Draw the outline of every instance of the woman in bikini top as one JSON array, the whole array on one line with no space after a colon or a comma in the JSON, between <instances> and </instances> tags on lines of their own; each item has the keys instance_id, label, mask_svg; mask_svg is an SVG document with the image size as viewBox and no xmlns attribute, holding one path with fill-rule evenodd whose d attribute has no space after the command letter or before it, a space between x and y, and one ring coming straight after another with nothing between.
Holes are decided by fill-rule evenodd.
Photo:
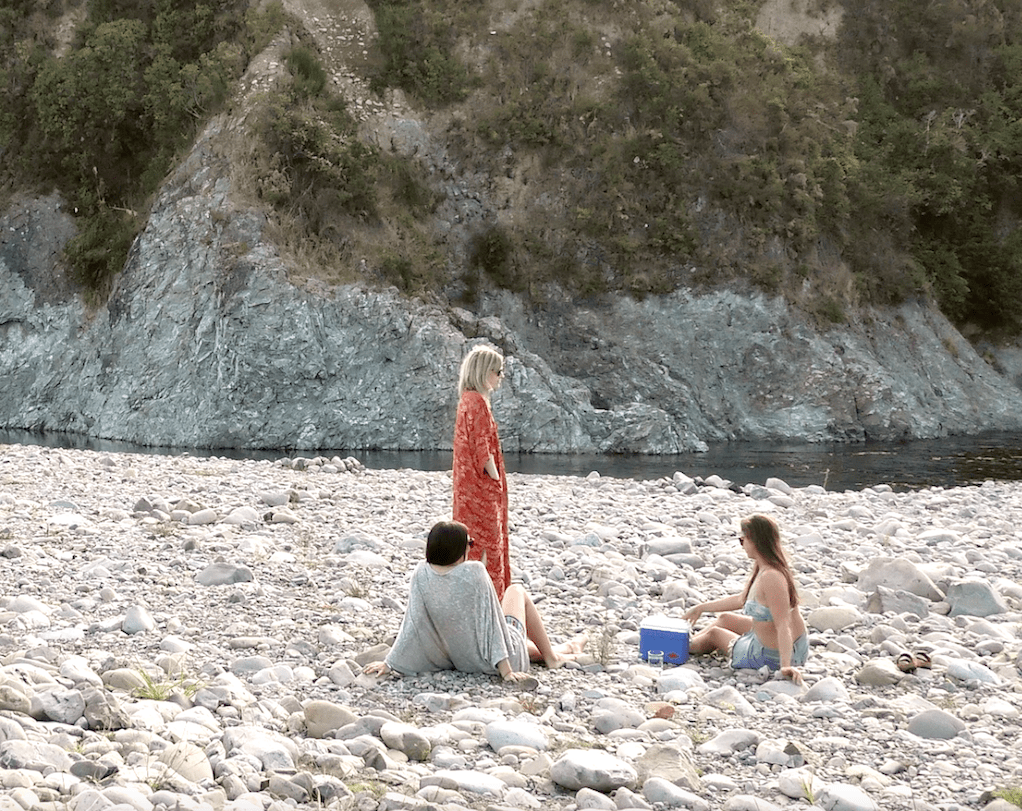
<instances>
[{"instance_id":1,"label":"woman in bikini top","mask_svg":"<svg viewBox=\"0 0 1022 811\"><path fill-rule=\"evenodd\" d=\"M780 534L776 523L767 516L754 515L742 520L739 541L748 558L754 562L744 592L693 606L683 617L694 624L703 612L721 612L713 622L690 640L689 652L695 654L717 651L731 655L732 665L736 667L759 667L764 665L797 683L802 683L802 675L798 666L804 663L808 650L805 625L798 608L799 601L795 581L780 543Z\"/></svg>"}]
</instances>

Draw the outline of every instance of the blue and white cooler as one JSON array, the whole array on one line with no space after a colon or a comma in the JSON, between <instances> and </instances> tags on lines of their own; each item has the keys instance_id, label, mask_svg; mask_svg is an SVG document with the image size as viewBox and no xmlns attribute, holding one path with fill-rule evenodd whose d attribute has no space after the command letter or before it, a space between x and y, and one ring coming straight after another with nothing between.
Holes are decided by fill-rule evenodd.
<instances>
[{"instance_id":1,"label":"blue and white cooler","mask_svg":"<svg viewBox=\"0 0 1022 811\"><path fill-rule=\"evenodd\" d=\"M689 638L691 627L687 620L660 615L652 615L640 623L640 655L643 660L647 660L649 651L663 651L663 664L679 665L687 661L689 654Z\"/></svg>"}]
</instances>

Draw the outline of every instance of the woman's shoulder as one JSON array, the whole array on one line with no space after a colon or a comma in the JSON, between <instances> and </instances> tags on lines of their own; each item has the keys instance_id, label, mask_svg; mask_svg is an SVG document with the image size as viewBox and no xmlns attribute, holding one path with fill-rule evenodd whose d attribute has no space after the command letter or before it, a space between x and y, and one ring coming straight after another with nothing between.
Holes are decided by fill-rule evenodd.
<instances>
[{"instance_id":1,"label":"woman's shoulder","mask_svg":"<svg viewBox=\"0 0 1022 811\"><path fill-rule=\"evenodd\" d=\"M467 560L460 564L457 568L466 579L471 578L478 578L481 574L488 578L488 574L484 565L481 561L475 560Z\"/></svg>"},{"instance_id":2,"label":"woman's shoulder","mask_svg":"<svg viewBox=\"0 0 1022 811\"><path fill-rule=\"evenodd\" d=\"M429 575L430 569L429 565L426 561L422 560L415 567L412 571L411 580L415 581L427 576Z\"/></svg>"},{"instance_id":3,"label":"woman's shoulder","mask_svg":"<svg viewBox=\"0 0 1022 811\"><path fill-rule=\"evenodd\" d=\"M760 587L765 586L769 588L782 587L787 589L787 580L783 572L779 569L765 566L761 568L756 578L757 583Z\"/></svg>"},{"instance_id":4,"label":"woman's shoulder","mask_svg":"<svg viewBox=\"0 0 1022 811\"><path fill-rule=\"evenodd\" d=\"M452 570L451 574L455 575L456 579L467 586L473 588L484 586L489 582L489 575L484 565L479 561L472 560L470 561L465 561L457 566Z\"/></svg>"},{"instance_id":5,"label":"woman's shoulder","mask_svg":"<svg viewBox=\"0 0 1022 811\"><path fill-rule=\"evenodd\" d=\"M481 393L474 389L466 389L461 395L459 402L459 405L476 407L481 405L485 406L485 399Z\"/></svg>"}]
</instances>

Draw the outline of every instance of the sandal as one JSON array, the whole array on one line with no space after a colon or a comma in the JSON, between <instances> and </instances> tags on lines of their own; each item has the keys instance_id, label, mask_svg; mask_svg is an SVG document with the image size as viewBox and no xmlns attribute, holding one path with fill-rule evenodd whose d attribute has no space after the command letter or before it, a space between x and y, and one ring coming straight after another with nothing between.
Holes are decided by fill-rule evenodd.
<instances>
[{"instance_id":1,"label":"sandal","mask_svg":"<svg viewBox=\"0 0 1022 811\"><path fill-rule=\"evenodd\" d=\"M906 652L898 655L895 661L897 666L902 672L911 673L915 671L917 666L916 661L912 655Z\"/></svg>"},{"instance_id":2,"label":"sandal","mask_svg":"<svg viewBox=\"0 0 1022 811\"><path fill-rule=\"evenodd\" d=\"M927 652L920 650L913 653L913 661L915 666L921 668L928 669L932 669L932 662L931 658Z\"/></svg>"}]
</instances>

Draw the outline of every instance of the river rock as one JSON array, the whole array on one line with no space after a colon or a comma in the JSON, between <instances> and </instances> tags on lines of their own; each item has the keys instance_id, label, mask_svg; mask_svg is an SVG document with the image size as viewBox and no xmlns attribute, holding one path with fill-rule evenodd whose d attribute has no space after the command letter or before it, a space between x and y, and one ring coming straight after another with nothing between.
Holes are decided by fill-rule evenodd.
<instances>
[{"instance_id":1,"label":"river rock","mask_svg":"<svg viewBox=\"0 0 1022 811\"><path fill-rule=\"evenodd\" d=\"M505 784L497 778L484 773L472 770L461 771L447 770L442 770L420 780L420 785L425 786L435 785L456 790L462 792L500 798L504 796L506 789Z\"/></svg>"},{"instance_id":2,"label":"river rock","mask_svg":"<svg viewBox=\"0 0 1022 811\"><path fill-rule=\"evenodd\" d=\"M942 710L932 709L917 714L908 722L908 731L923 738L938 739L952 739L965 729L965 724L958 718Z\"/></svg>"},{"instance_id":3,"label":"river rock","mask_svg":"<svg viewBox=\"0 0 1022 811\"><path fill-rule=\"evenodd\" d=\"M491 748L498 752L506 746L525 747L539 751L547 750L549 744L547 737L541 728L537 725L526 721L508 720L501 720L488 723L485 728L485 737Z\"/></svg>"},{"instance_id":4,"label":"river rock","mask_svg":"<svg viewBox=\"0 0 1022 811\"><path fill-rule=\"evenodd\" d=\"M195 576L196 583L207 586L227 585L253 581L252 571L246 566L239 564L233 564L218 562L209 565Z\"/></svg>"},{"instance_id":5,"label":"river rock","mask_svg":"<svg viewBox=\"0 0 1022 811\"><path fill-rule=\"evenodd\" d=\"M384 656L400 627L409 574L422 558L425 535L451 491L448 472L345 470L312 457L304 463L136 455L8 446L0 454L0 532L37 541L19 543L21 556L0 556L0 577L22 592L0 597L0 745L28 744L27 751L1 750L0 803L33 808L69 807L258 811L339 803L370 811L438 806L539 809L680 807L776 809L799 781L786 770L809 763L817 806L900 808L910 801L942 811L951 804L983 807L990 792L1022 773L1014 748L1021 661L1022 564L1010 515L1022 506L1022 487L1004 483L899 493L881 486L833 494L822 487L792 488L790 507L752 499L746 487L702 486L685 495L668 478L650 480L510 475L513 576L525 583L556 642L587 632L590 643L571 667L537 671L539 687L527 694L491 675L444 672L388 678L369 677L361 667ZM855 622L810 625L804 688L760 671L733 671L723 656L694 654L681 666L655 670L639 659L640 624L655 613L678 617L692 604L742 591L750 568L733 541L737 521L769 503L798 576L803 614L837 607ZM875 557L911 559L942 591L963 580L988 582L1009 610L981 618L920 597L930 611L866 611L872 593L859 588L859 576ZM285 492L298 523L186 525L133 506L191 502L227 515L241 504L264 510L259 493ZM703 563L685 571L649 553L649 542L662 537L687 538ZM204 588L194 574L227 560L249 567L259 580ZM48 522L50 504L74 504L96 533ZM158 627L127 635L120 625L131 606L144 606ZM929 652L933 666L904 674L893 664L898 653ZM56 722L39 709L75 692L85 703ZM338 548L338 536L370 540ZM561 752L581 760L569 770ZM579 788L561 786L567 771Z\"/></svg>"},{"instance_id":6,"label":"river rock","mask_svg":"<svg viewBox=\"0 0 1022 811\"><path fill-rule=\"evenodd\" d=\"M652 777L661 778L683 788L697 793L701 788L699 775L691 760L691 755L678 746L667 744L654 744L646 749L644 753L634 762L638 775L638 782L642 784L644 796L653 803L645 789L646 781Z\"/></svg>"},{"instance_id":7,"label":"river rock","mask_svg":"<svg viewBox=\"0 0 1022 811\"><path fill-rule=\"evenodd\" d=\"M901 590L909 592L934 602L943 600L944 596L931 580L915 563L903 558L878 557L870 561L867 567L859 576L857 585L860 590L869 593L881 585L895 592Z\"/></svg>"},{"instance_id":8,"label":"river rock","mask_svg":"<svg viewBox=\"0 0 1022 811\"><path fill-rule=\"evenodd\" d=\"M602 750L588 749L589 750L571 749L563 753L553 764L550 771L551 780L568 790L577 790L585 787L605 793L609 792L621 787L634 788L638 778L636 770L624 761Z\"/></svg>"},{"instance_id":9,"label":"river rock","mask_svg":"<svg viewBox=\"0 0 1022 811\"><path fill-rule=\"evenodd\" d=\"M880 811L880 806L868 795L858 787L846 784L836 783L823 785L815 799L816 803L822 808L832 811Z\"/></svg>"},{"instance_id":10,"label":"river rock","mask_svg":"<svg viewBox=\"0 0 1022 811\"><path fill-rule=\"evenodd\" d=\"M894 590L878 585L867 601L866 610L875 614L892 613L899 614L908 613L924 619L929 612L932 604L926 599L910 592L902 590Z\"/></svg>"},{"instance_id":11,"label":"river rock","mask_svg":"<svg viewBox=\"0 0 1022 811\"><path fill-rule=\"evenodd\" d=\"M304 709L306 732L310 737L319 738L327 737L327 734L357 721L357 716L348 708L325 700L312 700L305 704Z\"/></svg>"},{"instance_id":12,"label":"river rock","mask_svg":"<svg viewBox=\"0 0 1022 811\"><path fill-rule=\"evenodd\" d=\"M186 780L193 783L199 783L205 780L212 780L214 776L211 764L205 753L193 744L182 741L170 745L160 752L157 759Z\"/></svg>"},{"instance_id":13,"label":"river rock","mask_svg":"<svg viewBox=\"0 0 1022 811\"><path fill-rule=\"evenodd\" d=\"M1006 604L988 582L973 579L960 581L952 584L948 589L945 600L951 607L950 616L968 615L982 617L1003 613L1008 610Z\"/></svg>"},{"instance_id":14,"label":"river rock","mask_svg":"<svg viewBox=\"0 0 1022 811\"><path fill-rule=\"evenodd\" d=\"M878 659L867 662L854 676L857 683L870 686L878 686L896 684L904 678L905 674L897 668L893 661L886 659Z\"/></svg>"},{"instance_id":15,"label":"river rock","mask_svg":"<svg viewBox=\"0 0 1022 811\"><path fill-rule=\"evenodd\" d=\"M379 737L387 746L404 754L411 760L423 761L428 758L432 748L431 741L415 727L405 723L390 721L380 726Z\"/></svg>"},{"instance_id":16,"label":"river rock","mask_svg":"<svg viewBox=\"0 0 1022 811\"><path fill-rule=\"evenodd\" d=\"M645 781L642 787L642 796L650 803L671 808L679 808L692 809L692 811L709 811L710 805L696 794L681 788L670 781L657 777L652 777Z\"/></svg>"}]
</instances>

